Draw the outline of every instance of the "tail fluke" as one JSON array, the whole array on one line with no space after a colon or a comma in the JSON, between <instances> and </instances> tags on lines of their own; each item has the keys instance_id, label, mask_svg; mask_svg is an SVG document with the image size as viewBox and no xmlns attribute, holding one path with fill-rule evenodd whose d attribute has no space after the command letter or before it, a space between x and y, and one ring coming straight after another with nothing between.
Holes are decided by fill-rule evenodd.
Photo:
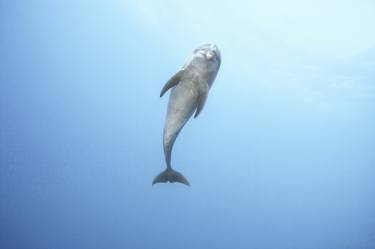
<instances>
[{"instance_id":1,"label":"tail fluke","mask_svg":"<svg viewBox=\"0 0 375 249\"><path fill-rule=\"evenodd\" d=\"M187 179L180 173L170 168L168 168L162 172L154 178L152 185L156 184L157 183L163 183L170 182L172 183L177 182L190 186L190 185Z\"/></svg>"}]
</instances>

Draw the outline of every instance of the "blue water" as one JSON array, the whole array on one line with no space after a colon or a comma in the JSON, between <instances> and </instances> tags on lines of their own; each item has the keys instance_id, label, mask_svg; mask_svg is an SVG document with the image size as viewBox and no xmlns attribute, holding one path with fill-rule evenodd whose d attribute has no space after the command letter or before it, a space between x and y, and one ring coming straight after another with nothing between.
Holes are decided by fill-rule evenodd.
<instances>
[{"instance_id":1,"label":"blue water","mask_svg":"<svg viewBox=\"0 0 375 249\"><path fill-rule=\"evenodd\" d=\"M260 3L249 1L192 1L179 3L175 1L89 1L5 0L0 2L0 249L145 249L205 249L210 248L301 249L375 249L375 84L375 34L373 30L375 4L371 1L269 1ZM159 93L164 84L179 68L193 49L205 42L215 42L221 50L222 65L201 115L187 124L176 141L171 164L189 179L191 188L180 184L159 184L151 187L152 179L165 168L162 144L162 134L168 98L159 99Z\"/></svg>"}]
</instances>

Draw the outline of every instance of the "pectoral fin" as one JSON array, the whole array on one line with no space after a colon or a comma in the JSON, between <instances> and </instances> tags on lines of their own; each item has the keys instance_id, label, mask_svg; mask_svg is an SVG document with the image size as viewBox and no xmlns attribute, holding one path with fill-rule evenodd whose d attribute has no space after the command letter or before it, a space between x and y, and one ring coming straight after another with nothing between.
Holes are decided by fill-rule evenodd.
<instances>
[{"instance_id":1,"label":"pectoral fin","mask_svg":"<svg viewBox=\"0 0 375 249\"><path fill-rule=\"evenodd\" d=\"M175 75L172 76L164 86L161 91L160 96L161 97L171 88L175 86L179 83L184 72L183 68L182 70L178 71Z\"/></svg>"},{"instance_id":2,"label":"pectoral fin","mask_svg":"<svg viewBox=\"0 0 375 249\"><path fill-rule=\"evenodd\" d=\"M198 91L197 106L197 108L194 117L195 118L199 115L203 108L205 104L208 94L209 89L208 84L204 84Z\"/></svg>"}]
</instances>

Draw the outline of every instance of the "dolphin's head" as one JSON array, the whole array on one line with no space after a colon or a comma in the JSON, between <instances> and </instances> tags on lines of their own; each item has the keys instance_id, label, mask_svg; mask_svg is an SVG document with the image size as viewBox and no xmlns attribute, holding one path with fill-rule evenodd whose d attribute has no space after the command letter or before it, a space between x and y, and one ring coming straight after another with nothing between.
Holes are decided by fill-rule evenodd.
<instances>
[{"instance_id":1,"label":"dolphin's head","mask_svg":"<svg viewBox=\"0 0 375 249\"><path fill-rule=\"evenodd\" d=\"M216 64L218 68L219 66L220 68L221 60L221 56L220 51L216 45L214 44L208 43L200 46L196 49L194 50L194 54L197 55L203 56L210 64Z\"/></svg>"}]
</instances>

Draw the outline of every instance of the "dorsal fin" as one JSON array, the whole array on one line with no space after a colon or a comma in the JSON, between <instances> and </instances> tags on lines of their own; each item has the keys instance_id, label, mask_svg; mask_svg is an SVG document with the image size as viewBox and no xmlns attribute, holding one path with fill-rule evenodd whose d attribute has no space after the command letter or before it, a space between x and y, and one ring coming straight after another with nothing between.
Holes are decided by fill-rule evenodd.
<instances>
[{"instance_id":1,"label":"dorsal fin","mask_svg":"<svg viewBox=\"0 0 375 249\"><path fill-rule=\"evenodd\" d=\"M197 104L197 108L194 117L195 118L199 115L203 108L205 104L208 94L209 89L208 84L202 84L198 90Z\"/></svg>"},{"instance_id":2,"label":"dorsal fin","mask_svg":"<svg viewBox=\"0 0 375 249\"><path fill-rule=\"evenodd\" d=\"M177 72L177 73L172 76L164 86L161 91L160 96L161 97L171 88L175 86L179 83L184 72L184 70L182 69Z\"/></svg>"}]
</instances>

